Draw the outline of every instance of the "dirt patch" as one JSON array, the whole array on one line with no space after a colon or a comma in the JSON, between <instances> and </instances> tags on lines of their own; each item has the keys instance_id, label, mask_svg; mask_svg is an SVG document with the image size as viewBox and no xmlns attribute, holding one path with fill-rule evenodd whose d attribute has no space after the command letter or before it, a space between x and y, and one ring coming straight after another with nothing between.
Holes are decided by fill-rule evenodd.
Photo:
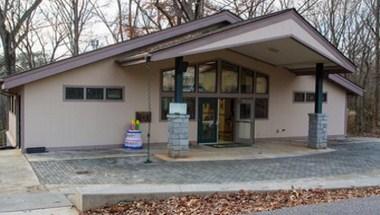
<instances>
[{"instance_id":1,"label":"dirt patch","mask_svg":"<svg viewBox=\"0 0 380 215\"><path fill-rule=\"evenodd\" d=\"M211 195L203 196L198 196L192 195L181 197L173 197L162 200L144 200L129 202L122 202L116 205L93 210L82 213L86 215L108 214L113 215L130 214L134 215L141 214L181 214L185 215L190 214L223 214L227 215L247 214L257 212L273 210L288 207L303 205L323 203L338 201L343 199L358 198L380 195L380 187L367 187L365 188L333 189L333 190L312 189L308 190L291 190L271 192L252 192L242 191L234 193L224 194L220 194L216 193Z\"/></svg>"}]
</instances>

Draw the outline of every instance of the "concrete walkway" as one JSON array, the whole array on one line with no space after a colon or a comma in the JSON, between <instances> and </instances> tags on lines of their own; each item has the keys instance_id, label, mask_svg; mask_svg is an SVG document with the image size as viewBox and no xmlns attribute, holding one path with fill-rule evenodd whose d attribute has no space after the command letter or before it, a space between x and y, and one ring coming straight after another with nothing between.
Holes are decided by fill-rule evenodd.
<instances>
[{"instance_id":1,"label":"concrete walkway","mask_svg":"<svg viewBox=\"0 0 380 215\"><path fill-rule=\"evenodd\" d=\"M52 193L46 192L45 186L41 185L31 166L22 153L18 150L0 150L0 215L31 215L35 214L42 215L46 214L47 215L77 215L78 213L71 202L67 199L65 195L61 193Z\"/></svg>"},{"instance_id":2,"label":"concrete walkway","mask_svg":"<svg viewBox=\"0 0 380 215\"><path fill-rule=\"evenodd\" d=\"M40 185L39 181L28 161L27 161L22 153L18 150L0 150L0 193L24 192L39 191L44 190L44 187Z\"/></svg>"},{"instance_id":3,"label":"concrete walkway","mask_svg":"<svg viewBox=\"0 0 380 215\"><path fill-rule=\"evenodd\" d=\"M256 213L253 215L313 215L317 214L330 215L359 215L357 214L364 215L371 215L380 214L380 197L376 196L378 197L373 197L356 199L344 200L332 203L326 203L314 205L301 206L290 208L286 208L268 212Z\"/></svg>"}]
</instances>

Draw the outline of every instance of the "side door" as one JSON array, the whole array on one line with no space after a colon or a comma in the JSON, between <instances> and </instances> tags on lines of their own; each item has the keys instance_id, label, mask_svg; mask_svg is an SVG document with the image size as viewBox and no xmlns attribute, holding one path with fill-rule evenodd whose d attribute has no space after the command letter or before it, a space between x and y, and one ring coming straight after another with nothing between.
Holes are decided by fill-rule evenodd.
<instances>
[{"instance_id":1,"label":"side door","mask_svg":"<svg viewBox=\"0 0 380 215\"><path fill-rule=\"evenodd\" d=\"M237 99L235 105L235 109L234 138L234 143L253 144L254 142L254 133L255 129L254 127L255 125L254 120L255 122L254 115L254 99Z\"/></svg>"}]
</instances>

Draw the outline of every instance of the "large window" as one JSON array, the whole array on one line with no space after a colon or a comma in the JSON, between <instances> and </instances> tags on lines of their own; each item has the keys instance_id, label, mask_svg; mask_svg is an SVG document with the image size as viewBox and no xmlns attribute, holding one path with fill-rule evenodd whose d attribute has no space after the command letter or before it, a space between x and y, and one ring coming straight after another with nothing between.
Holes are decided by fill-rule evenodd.
<instances>
[{"instance_id":1,"label":"large window","mask_svg":"<svg viewBox=\"0 0 380 215\"><path fill-rule=\"evenodd\" d=\"M238 93L238 81L239 73L238 69L239 69L237 65L231 64L226 62L222 62L221 69L221 92L224 93Z\"/></svg>"},{"instance_id":2,"label":"large window","mask_svg":"<svg viewBox=\"0 0 380 215\"><path fill-rule=\"evenodd\" d=\"M114 101L118 101L123 100L123 88L121 87L80 87L74 86L76 87L64 87L64 98L69 101L71 100L76 101L74 100L103 101L109 101L113 100Z\"/></svg>"},{"instance_id":3,"label":"large window","mask_svg":"<svg viewBox=\"0 0 380 215\"><path fill-rule=\"evenodd\" d=\"M209 97L219 98L224 97L251 98L256 97L256 109L255 113L250 113L248 109L244 109L243 115L240 117L248 117L244 114L255 114L256 118L263 119L268 118L269 81L269 77L265 74L254 71L236 64L233 64L223 60L216 60L198 64L191 66L189 66L183 77L183 93L184 100L187 104L187 111L190 116L190 119L195 119L197 115L196 110L198 98ZM160 120L166 120L169 109L169 104L174 101L175 73L174 69L170 69L162 72L161 74L160 111ZM244 108L248 107L240 107Z\"/></svg>"},{"instance_id":4,"label":"large window","mask_svg":"<svg viewBox=\"0 0 380 215\"><path fill-rule=\"evenodd\" d=\"M199 75L198 88L198 92L203 92L212 93L216 92L216 88L217 72L217 65L215 61L211 61L213 62L210 62L202 64L199 65Z\"/></svg>"},{"instance_id":5,"label":"large window","mask_svg":"<svg viewBox=\"0 0 380 215\"><path fill-rule=\"evenodd\" d=\"M254 72L248 69L244 68L241 69L240 84L240 89L241 93L253 93L253 88L254 76Z\"/></svg>"},{"instance_id":6,"label":"large window","mask_svg":"<svg viewBox=\"0 0 380 215\"><path fill-rule=\"evenodd\" d=\"M174 92L175 86L175 71L176 70L172 69L171 70L167 70L162 72L162 84L161 84L163 93L164 92ZM183 75L183 92L194 92L195 90L195 67L193 66L189 66L186 71Z\"/></svg>"},{"instance_id":7,"label":"large window","mask_svg":"<svg viewBox=\"0 0 380 215\"><path fill-rule=\"evenodd\" d=\"M171 102L174 102L174 98L172 97L161 97L161 120L167 120L167 115L169 112L169 107ZM185 101L183 102L187 104L187 114L189 114L189 118L191 119L195 119L195 106L196 108L195 98L193 97L184 97L183 100Z\"/></svg>"}]
</instances>

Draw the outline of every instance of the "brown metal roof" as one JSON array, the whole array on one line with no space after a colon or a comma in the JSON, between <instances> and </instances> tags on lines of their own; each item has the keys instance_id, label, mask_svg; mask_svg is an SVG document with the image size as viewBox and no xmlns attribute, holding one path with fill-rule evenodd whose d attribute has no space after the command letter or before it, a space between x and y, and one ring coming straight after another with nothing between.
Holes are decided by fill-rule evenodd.
<instances>
[{"instance_id":1,"label":"brown metal roof","mask_svg":"<svg viewBox=\"0 0 380 215\"><path fill-rule=\"evenodd\" d=\"M132 55L136 55L148 52L153 52L176 46L187 42L205 37L250 23L287 13L292 13L301 18L302 24L307 25L308 28L316 32L320 39L324 41L330 49L334 49L341 59L354 66L352 62L347 58L338 50L300 15L293 9L285 10L266 15L243 21L240 18L228 11L223 11L211 16L207 17L154 33L116 44L59 61L37 68L7 77L3 80L2 89L9 89L73 69L112 57L125 54ZM329 79L352 93L359 95L363 95L363 89L345 78L337 74L330 74ZM217 28L209 28L213 26ZM224 27L222 26L224 22Z\"/></svg>"},{"instance_id":2,"label":"brown metal roof","mask_svg":"<svg viewBox=\"0 0 380 215\"><path fill-rule=\"evenodd\" d=\"M120 43L112 45L89 52L52 63L20 73L14 74L3 79L2 89L8 89L12 88L57 74L86 65L131 51L154 44L162 42L183 35L219 24L224 23L229 24L241 21L241 19L229 11L221 11L219 13L190 22L157 32Z\"/></svg>"}]
</instances>

